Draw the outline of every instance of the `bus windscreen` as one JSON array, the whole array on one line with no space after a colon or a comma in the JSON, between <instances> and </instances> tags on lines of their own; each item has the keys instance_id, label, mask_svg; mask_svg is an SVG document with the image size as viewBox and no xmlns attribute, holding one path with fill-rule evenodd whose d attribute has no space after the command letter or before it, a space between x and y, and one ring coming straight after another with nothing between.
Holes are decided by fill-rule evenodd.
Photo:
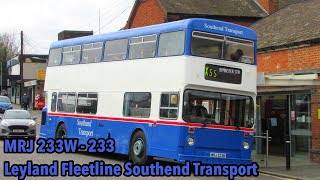
<instances>
[{"instance_id":1,"label":"bus windscreen","mask_svg":"<svg viewBox=\"0 0 320 180\"><path fill-rule=\"evenodd\" d=\"M251 128L254 123L254 112L253 99L249 96L245 96L204 91L194 90L186 90L184 94L183 118L186 122L197 123L201 123L205 122L209 124L213 124L220 125L242 127Z\"/></svg>"}]
</instances>

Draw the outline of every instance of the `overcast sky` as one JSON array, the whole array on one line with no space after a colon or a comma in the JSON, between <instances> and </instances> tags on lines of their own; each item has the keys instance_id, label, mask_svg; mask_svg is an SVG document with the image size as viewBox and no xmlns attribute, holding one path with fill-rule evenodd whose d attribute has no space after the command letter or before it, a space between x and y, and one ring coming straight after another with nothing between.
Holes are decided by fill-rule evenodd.
<instances>
[{"instance_id":1,"label":"overcast sky","mask_svg":"<svg viewBox=\"0 0 320 180\"><path fill-rule=\"evenodd\" d=\"M1 19L0 24L0 33L16 33L16 39L20 42L20 32L23 31L24 35L24 49L25 53L44 54L48 54L50 44L58 39L58 33L64 30L79 30L92 31L96 34L102 33L118 30L124 26L131 11L134 1L135 0L2 0L0 8L0 15ZM100 29L99 26L99 9L100 11Z\"/></svg>"}]
</instances>

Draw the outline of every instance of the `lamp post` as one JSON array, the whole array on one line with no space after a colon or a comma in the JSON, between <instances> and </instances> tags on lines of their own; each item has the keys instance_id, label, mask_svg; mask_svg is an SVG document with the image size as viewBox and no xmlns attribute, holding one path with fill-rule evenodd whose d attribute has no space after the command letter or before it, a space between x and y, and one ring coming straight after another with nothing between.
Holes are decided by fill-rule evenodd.
<instances>
[{"instance_id":1,"label":"lamp post","mask_svg":"<svg viewBox=\"0 0 320 180\"><path fill-rule=\"evenodd\" d=\"M1 70L1 81L0 79L1 83L1 91L0 92L2 92L2 88L3 84L2 81L3 77L2 76L3 76L2 69L2 61L0 61Z\"/></svg>"}]
</instances>

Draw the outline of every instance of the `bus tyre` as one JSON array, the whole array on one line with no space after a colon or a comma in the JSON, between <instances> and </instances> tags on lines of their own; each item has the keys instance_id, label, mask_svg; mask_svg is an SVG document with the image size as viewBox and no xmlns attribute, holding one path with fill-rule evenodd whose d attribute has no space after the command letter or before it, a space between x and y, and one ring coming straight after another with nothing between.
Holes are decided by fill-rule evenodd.
<instances>
[{"instance_id":1,"label":"bus tyre","mask_svg":"<svg viewBox=\"0 0 320 180\"><path fill-rule=\"evenodd\" d=\"M56 139L59 138L66 138L66 136L67 134L66 135L66 131L67 133L66 128L65 124L61 124L58 128L56 132Z\"/></svg>"},{"instance_id":2,"label":"bus tyre","mask_svg":"<svg viewBox=\"0 0 320 180\"><path fill-rule=\"evenodd\" d=\"M147 143L144 133L141 131L139 131L134 134L130 143L129 156L132 161L136 164L141 165L150 163L152 159L152 157L151 157L146 154L147 145L146 141Z\"/></svg>"}]
</instances>

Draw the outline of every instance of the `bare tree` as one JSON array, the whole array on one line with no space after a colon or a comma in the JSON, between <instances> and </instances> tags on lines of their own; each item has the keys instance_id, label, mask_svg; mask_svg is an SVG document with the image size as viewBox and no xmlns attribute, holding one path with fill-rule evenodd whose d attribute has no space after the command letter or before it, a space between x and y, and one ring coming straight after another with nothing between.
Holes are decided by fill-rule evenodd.
<instances>
[{"instance_id":1,"label":"bare tree","mask_svg":"<svg viewBox=\"0 0 320 180\"><path fill-rule=\"evenodd\" d=\"M3 80L1 85L1 82L0 85L2 90L5 81L2 77L3 75L7 75L8 74L6 61L18 55L19 48L19 44L16 36L18 33L11 32L13 33L6 33L0 34L0 61L2 69L1 79Z\"/></svg>"},{"instance_id":2,"label":"bare tree","mask_svg":"<svg viewBox=\"0 0 320 180\"><path fill-rule=\"evenodd\" d=\"M11 33L6 33L0 34L0 60L3 62L7 61L7 60L12 58L18 54L19 47L19 43L17 41L17 36L16 38L17 33L13 33L15 32Z\"/></svg>"}]
</instances>

